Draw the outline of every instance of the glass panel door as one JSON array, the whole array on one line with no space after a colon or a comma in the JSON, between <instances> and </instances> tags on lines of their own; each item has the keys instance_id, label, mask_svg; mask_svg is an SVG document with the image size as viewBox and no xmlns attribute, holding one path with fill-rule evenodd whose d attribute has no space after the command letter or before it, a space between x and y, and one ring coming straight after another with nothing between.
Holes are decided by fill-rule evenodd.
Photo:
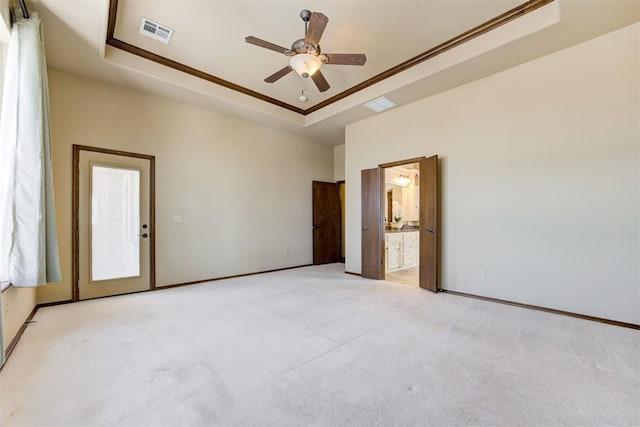
<instances>
[{"instance_id":1,"label":"glass panel door","mask_svg":"<svg viewBox=\"0 0 640 427\"><path fill-rule=\"evenodd\" d=\"M77 272L74 298L80 300L142 291L153 289L153 250L154 240L153 195L154 157L145 155L122 153L97 148L74 146L74 162L77 166L77 173L74 177L74 203L76 207L77 233L75 239L74 268Z\"/></svg>"},{"instance_id":2,"label":"glass panel door","mask_svg":"<svg viewBox=\"0 0 640 427\"><path fill-rule=\"evenodd\" d=\"M140 248L140 170L92 163L90 176L91 184L91 236L90 240L91 252L91 266L90 281L93 282L140 276Z\"/></svg>"}]
</instances>

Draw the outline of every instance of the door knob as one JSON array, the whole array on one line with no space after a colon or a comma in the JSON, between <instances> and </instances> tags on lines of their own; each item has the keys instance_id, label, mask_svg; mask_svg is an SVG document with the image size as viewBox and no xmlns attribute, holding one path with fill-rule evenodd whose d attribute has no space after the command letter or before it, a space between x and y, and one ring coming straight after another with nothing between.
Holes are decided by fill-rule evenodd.
<instances>
[{"instance_id":1,"label":"door knob","mask_svg":"<svg viewBox=\"0 0 640 427\"><path fill-rule=\"evenodd\" d=\"M427 229L426 231L432 234L433 234L436 232L432 229Z\"/></svg>"},{"instance_id":2,"label":"door knob","mask_svg":"<svg viewBox=\"0 0 640 427\"><path fill-rule=\"evenodd\" d=\"M147 224L143 224L142 227L144 229L148 228L148 225Z\"/></svg>"},{"instance_id":3,"label":"door knob","mask_svg":"<svg viewBox=\"0 0 640 427\"><path fill-rule=\"evenodd\" d=\"M148 236L148 234L146 233L144 233L142 234L141 235L142 238L147 238Z\"/></svg>"},{"instance_id":4,"label":"door knob","mask_svg":"<svg viewBox=\"0 0 640 427\"><path fill-rule=\"evenodd\" d=\"M369 228L367 227L363 227L362 230L365 231L369 230Z\"/></svg>"},{"instance_id":5,"label":"door knob","mask_svg":"<svg viewBox=\"0 0 640 427\"><path fill-rule=\"evenodd\" d=\"M320 225L314 225L313 224L312 229L319 229L320 227Z\"/></svg>"}]
</instances>

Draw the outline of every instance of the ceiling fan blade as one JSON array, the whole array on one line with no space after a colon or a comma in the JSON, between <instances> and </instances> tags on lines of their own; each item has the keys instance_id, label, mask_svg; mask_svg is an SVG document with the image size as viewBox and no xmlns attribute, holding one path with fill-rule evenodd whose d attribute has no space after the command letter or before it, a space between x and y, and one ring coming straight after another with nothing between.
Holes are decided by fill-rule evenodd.
<instances>
[{"instance_id":1,"label":"ceiling fan blade","mask_svg":"<svg viewBox=\"0 0 640 427\"><path fill-rule=\"evenodd\" d=\"M328 61L327 64L340 65L352 65L361 66L365 64L367 58L365 54L357 54L359 53L351 54L344 54L328 53L324 54L327 58Z\"/></svg>"},{"instance_id":2,"label":"ceiling fan blade","mask_svg":"<svg viewBox=\"0 0 640 427\"><path fill-rule=\"evenodd\" d=\"M305 41L314 45L317 46L322 35L329 20L327 16L321 13L317 12L313 12L310 19L309 24L305 38Z\"/></svg>"},{"instance_id":3,"label":"ceiling fan blade","mask_svg":"<svg viewBox=\"0 0 640 427\"><path fill-rule=\"evenodd\" d=\"M311 77L316 85L320 92L325 92L331 87L320 70L317 70Z\"/></svg>"},{"instance_id":4,"label":"ceiling fan blade","mask_svg":"<svg viewBox=\"0 0 640 427\"><path fill-rule=\"evenodd\" d=\"M251 44L271 50L281 53L284 53L289 50L289 49L255 37L253 36L248 36L244 39L247 43Z\"/></svg>"},{"instance_id":5,"label":"ceiling fan blade","mask_svg":"<svg viewBox=\"0 0 640 427\"><path fill-rule=\"evenodd\" d=\"M273 83L275 82L289 73L293 70L290 66L287 66L264 79L265 82L269 83Z\"/></svg>"}]
</instances>

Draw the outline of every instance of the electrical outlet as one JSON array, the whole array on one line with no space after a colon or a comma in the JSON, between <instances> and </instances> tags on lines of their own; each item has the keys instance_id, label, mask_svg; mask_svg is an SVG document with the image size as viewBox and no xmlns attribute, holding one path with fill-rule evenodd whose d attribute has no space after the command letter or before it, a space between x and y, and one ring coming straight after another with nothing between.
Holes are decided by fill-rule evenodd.
<instances>
[{"instance_id":1,"label":"electrical outlet","mask_svg":"<svg viewBox=\"0 0 640 427\"><path fill-rule=\"evenodd\" d=\"M290 253L290 252L289 250L285 250L285 257L289 257Z\"/></svg>"},{"instance_id":2,"label":"electrical outlet","mask_svg":"<svg viewBox=\"0 0 640 427\"><path fill-rule=\"evenodd\" d=\"M175 268L177 269L181 269L182 267L182 263L178 261L176 261L175 264Z\"/></svg>"},{"instance_id":3,"label":"electrical outlet","mask_svg":"<svg viewBox=\"0 0 640 427\"><path fill-rule=\"evenodd\" d=\"M479 273L479 277L482 279L485 279L486 277L486 270L484 269L480 269Z\"/></svg>"}]
</instances>

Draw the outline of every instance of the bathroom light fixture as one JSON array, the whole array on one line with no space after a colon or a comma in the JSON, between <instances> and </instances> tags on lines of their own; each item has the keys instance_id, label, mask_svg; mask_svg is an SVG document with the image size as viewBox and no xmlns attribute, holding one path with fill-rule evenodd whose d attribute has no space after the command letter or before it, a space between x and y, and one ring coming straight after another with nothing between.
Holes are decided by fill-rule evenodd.
<instances>
[{"instance_id":1,"label":"bathroom light fixture","mask_svg":"<svg viewBox=\"0 0 640 427\"><path fill-rule=\"evenodd\" d=\"M397 184L403 186L407 186L411 181L410 179L407 175L401 174L395 180Z\"/></svg>"}]
</instances>

